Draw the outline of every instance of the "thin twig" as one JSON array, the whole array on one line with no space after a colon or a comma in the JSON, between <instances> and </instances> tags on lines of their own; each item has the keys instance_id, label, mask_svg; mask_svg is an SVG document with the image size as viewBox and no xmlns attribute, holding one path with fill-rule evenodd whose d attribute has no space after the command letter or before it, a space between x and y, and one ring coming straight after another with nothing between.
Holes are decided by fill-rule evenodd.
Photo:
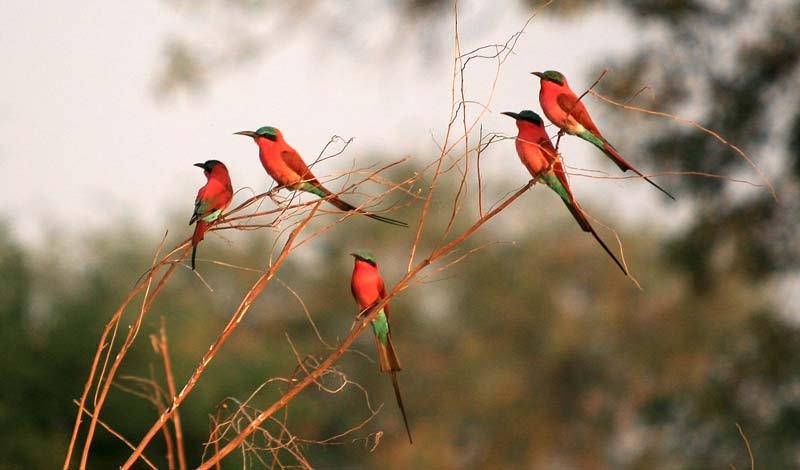
<instances>
[{"instance_id":1,"label":"thin twig","mask_svg":"<svg viewBox=\"0 0 800 470\"><path fill-rule=\"evenodd\" d=\"M135 322L129 328L128 335L110 368L101 391L97 398L94 408L94 415L89 425L79 468L85 470L89 451L99 415L113 381L116 372L130 347L135 339L144 316L151 304L145 301ZM166 257L152 269L150 274L133 291L129 297L116 313L105 331L109 331L109 327L119 321L128 304L140 290L146 286L149 287L154 276L158 269L166 264ZM157 296L166 281L178 265L174 264L169 266L161 281L154 290L153 297ZM184 257L190 252L187 246L180 258ZM104 336L98 349L102 348L106 336ZM82 397L81 406L83 406L85 397ZM98 380L99 389L101 380ZM64 466L68 466L68 461Z\"/></svg>"},{"instance_id":2,"label":"thin twig","mask_svg":"<svg viewBox=\"0 0 800 470\"><path fill-rule=\"evenodd\" d=\"M333 365L377 315L382 308L398 293L406 288L408 283L421 271L464 241L479 228L494 217L535 184L539 177L530 180L530 181L496 208L485 216L477 221L464 232L449 243L432 253L430 257L420 262L408 273L404 277L386 297L368 309L361 322L350 334L335 351L324 360L317 369L307 375L293 386L277 401L261 413L233 439L208 460L203 463L197 470L208 470L220 460L232 452L267 419L290 402L297 395L310 384L315 383L320 376ZM123 470L130 467L124 465Z\"/></svg>"},{"instance_id":3,"label":"thin twig","mask_svg":"<svg viewBox=\"0 0 800 470\"><path fill-rule=\"evenodd\" d=\"M172 403L161 415L142 439L132 454L122 466L120 470L127 470L132 466L158 431L174 413L188 394L194 387L207 366L215 356L217 352L237 327L249 309L252 303L273 277L278 268L293 249L293 244L298 235L308 224L315 215L321 201L317 201L317 205L313 208L302 222L292 231L275 263L271 263L270 269L257 280L243 300L219 337L206 353L188 381L178 395L174 398Z\"/></svg>"},{"instance_id":4,"label":"thin twig","mask_svg":"<svg viewBox=\"0 0 800 470\"><path fill-rule=\"evenodd\" d=\"M739 423L737 421L736 426L738 431L744 442L749 456L750 462L750 470L754 470L755 468L754 456L748 439Z\"/></svg>"},{"instance_id":5,"label":"thin twig","mask_svg":"<svg viewBox=\"0 0 800 470\"><path fill-rule=\"evenodd\" d=\"M165 373L170 399L174 400L176 390L168 351L167 340L164 317L162 315L161 319L159 343L158 344L163 360ZM179 467L180 470L186 470L186 466L182 427L181 424L180 415L177 410L172 419L173 420Z\"/></svg>"},{"instance_id":6,"label":"thin twig","mask_svg":"<svg viewBox=\"0 0 800 470\"><path fill-rule=\"evenodd\" d=\"M134 450L134 446L126 439L120 434L114 430L107 424L101 420L98 420L98 422L103 428L130 448ZM142 460L151 468L154 470L157 470L157 468L146 456L142 456ZM82 414L85 414L91 418L93 418L93 414L88 410L84 408L81 411ZM80 402L77 400L72 400L76 405L80 406Z\"/></svg>"},{"instance_id":7,"label":"thin twig","mask_svg":"<svg viewBox=\"0 0 800 470\"><path fill-rule=\"evenodd\" d=\"M764 173L741 148L729 142L716 132L703 126L696 122L691 120L675 116L668 113L627 105L613 100L593 90L589 93L608 103L623 109L639 112L646 114L667 118L682 123L687 124L713 137L720 142L732 149L747 163L757 172L761 179L769 189L774 200L778 201L776 190Z\"/></svg>"},{"instance_id":8,"label":"thin twig","mask_svg":"<svg viewBox=\"0 0 800 470\"><path fill-rule=\"evenodd\" d=\"M315 323L305 303L299 295L287 284L279 278L275 278L284 288L288 290L301 306L307 319L319 341L325 346L330 349L333 347L323 339L320 332Z\"/></svg>"}]
</instances>

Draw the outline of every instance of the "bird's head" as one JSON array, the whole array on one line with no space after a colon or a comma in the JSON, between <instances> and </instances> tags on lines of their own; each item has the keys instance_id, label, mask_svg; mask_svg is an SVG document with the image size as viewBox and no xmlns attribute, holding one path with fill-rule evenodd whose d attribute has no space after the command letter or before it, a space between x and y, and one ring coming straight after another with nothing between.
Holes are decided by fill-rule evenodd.
<instances>
[{"instance_id":1,"label":"bird's head","mask_svg":"<svg viewBox=\"0 0 800 470\"><path fill-rule=\"evenodd\" d=\"M201 168L208 173L212 173L216 167L217 168L227 170L224 164L217 160L208 160L203 163L195 163L194 166Z\"/></svg>"},{"instance_id":2,"label":"bird's head","mask_svg":"<svg viewBox=\"0 0 800 470\"><path fill-rule=\"evenodd\" d=\"M532 74L537 76L543 81L547 81L555 83L561 86L565 86L566 80L563 74L557 71L551 70L543 72L531 72Z\"/></svg>"},{"instance_id":3,"label":"bird's head","mask_svg":"<svg viewBox=\"0 0 800 470\"><path fill-rule=\"evenodd\" d=\"M543 123L542 118L536 113L530 110L523 110L518 113L510 112L502 112L501 114L511 117L517 121L523 121L531 123L538 127L542 127Z\"/></svg>"},{"instance_id":4,"label":"bird's head","mask_svg":"<svg viewBox=\"0 0 800 470\"><path fill-rule=\"evenodd\" d=\"M374 257L371 253L364 251L354 253L349 254L354 257L356 261L362 261L367 263L373 266L376 266L376 261Z\"/></svg>"},{"instance_id":5,"label":"bird's head","mask_svg":"<svg viewBox=\"0 0 800 470\"><path fill-rule=\"evenodd\" d=\"M527 126L531 125L539 129L540 129L544 126L544 122L542 121L542 117L535 113L529 109L525 109L518 113L514 113L507 111L499 114L505 114L506 116L514 118L517 123L517 128L521 131L525 130Z\"/></svg>"},{"instance_id":6,"label":"bird's head","mask_svg":"<svg viewBox=\"0 0 800 470\"><path fill-rule=\"evenodd\" d=\"M274 142L276 141L280 135L280 131L276 128L271 126L263 126L256 130L255 132L251 131L242 131L234 133L234 135L242 135L251 137L257 141L261 138L264 138Z\"/></svg>"}]
</instances>

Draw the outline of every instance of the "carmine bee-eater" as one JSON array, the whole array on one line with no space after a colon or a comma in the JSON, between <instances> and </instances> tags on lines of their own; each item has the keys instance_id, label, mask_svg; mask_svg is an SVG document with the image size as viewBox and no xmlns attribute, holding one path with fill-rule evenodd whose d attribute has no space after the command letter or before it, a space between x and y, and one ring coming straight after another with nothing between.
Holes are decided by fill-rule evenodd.
<instances>
[{"instance_id":1,"label":"carmine bee-eater","mask_svg":"<svg viewBox=\"0 0 800 470\"><path fill-rule=\"evenodd\" d=\"M591 226L585 214L573 196L565 173L563 164L556 151L545 129L541 117L533 111L524 110L519 113L509 112L501 113L515 119L518 130L518 134L515 141L516 149L520 159L529 172L534 178L540 175L541 180L559 195L584 232L590 232L623 272L628 275L627 270L607 246Z\"/></svg>"},{"instance_id":2,"label":"carmine bee-eater","mask_svg":"<svg viewBox=\"0 0 800 470\"><path fill-rule=\"evenodd\" d=\"M369 253L365 252L351 253L355 260L351 283L351 290L360 310L359 317L366 314L369 308L386 297L386 290L374 257ZM385 304L371 323L376 342L379 364L381 372L390 373L398 406L402 414L410 443L413 443L398 384L396 373L402 369L392 342L389 323L389 305Z\"/></svg>"},{"instance_id":3,"label":"carmine bee-eater","mask_svg":"<svg viewBox=\"0 0 800 470\"><path fill-rule=\"evenodd\" d=\"M266 171L280 186L284 186L290 189L309 192L327 200L341 211L354 211L383 222L399 226L407 227L407 223L375 214L364 212L335 196L317 180L298 153L285 141L281 132L276 127L264 126L255 131L241 131L234 134L252 137L259 148L259 156L262 164Z\"/></svg>"},{"instance_id":4,"label":"carmine bee-eater","mask_svg":"<svg viewBox=\"0 0 800 470\"><path fill-rule=\"evenodd\" d=\"M224 210L230 205L233 195L231 182L227 168L223 163L217 160L209 160L203 163L197 163L193 165L202 168L207 179L207 183L198 191L195 203L194 212L190 220L189 225L196 222L195 229L192 238L192 270L195 270L195 259L197 246L203 239L208 226L217 219Z\"/></svg>"},{"instance_id":5,"label":"carmine bee-eater","mask_svg":"<svg viewBox=\"0 0 800 470\"><path fill-rule=\"evenodd\" d=\"M577 136L593 144L606 154L623 172L630 170L636 173L673 200L676 200L672 195L629 164L603 136L592 120L584 104L570 88L564 75L556 71L551 70L543 72L531 72L541 79L540 84L539 101L546 117L562 131L568 134Z\"/></svg>"}]
</instances>

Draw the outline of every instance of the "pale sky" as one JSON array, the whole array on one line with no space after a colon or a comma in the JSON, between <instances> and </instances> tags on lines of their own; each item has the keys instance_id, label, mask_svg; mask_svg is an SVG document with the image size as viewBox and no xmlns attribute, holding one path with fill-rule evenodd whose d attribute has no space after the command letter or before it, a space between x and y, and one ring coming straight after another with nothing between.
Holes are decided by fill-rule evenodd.
<instances>
[{"instance_id":1,"label":"pale sky","mask_svg":"<svg viewBox=\"0 0 800 470\"><path fill-rule=\"evenodd\" d=\"M184 207L188 219L197 189L205 182L201 172L191 164L213 158L226 162L236 189L248 185L261 192L271 183L258 162L256 146L232 132L274 124L308 162L314 158L333 134L356 138L344 159L324 162L314 170L319 174L335 172L342 165L368 166L373 151L390 150L399 156L410 154L427 163L436 153L431 137L443 137L449 115L452 56L452 20L429 39L440 42L437 56L405 49L378 59L355 56L341 43L319 40L319 34L297 32L289 42L272 41L258 60L221 71L200 94L180 93L160 102L154 95L155 74L163 62L165 41L176 33L201 26L203 21L186 17L163 1L111 2L96 0L69 2L47 0L36 2L7 1L0 16L0 56L4 71L0 76L0 159L8 176L3 199L9 207L7 221L16 235L31 242L40 240L48 224L59 224L72 234L104 227L124 217L163 231L170 211ZM555 68L567 74L573 87L585 89L602 69L597 60L628 50L637 30L622 16L601 12L557 21L539 17L532 21L502 72L485 126L488 131L516 132L512 122L498 112L528 108L538 111L538 82L528 72ZM503 42L521 28L527 16L514 1L487 16L481 1L462 4L462 50ZM641 181L599 182L573 177L576 194L603 194L603 200L628 204L622 215L632 212L630 193L647 202L659 200L659 194ZM522 185L528 178L509 141L503 156L495 152L489 178L503 178L506 162L514 168L509 184ZM561 149L575 164L611 169L586 143L565 139ZM475 67L468 74L468 93L483 101L493 67ZM387 34L379 18L370 36L364 42L376 41ZM657 171L657 163L635 158L646 170ZM598 115L604 106L595 100L588 105ZM404 46L418 49L419 41ZM611 141L615 132L604 131Z\"/></svg>"}]
</instances>

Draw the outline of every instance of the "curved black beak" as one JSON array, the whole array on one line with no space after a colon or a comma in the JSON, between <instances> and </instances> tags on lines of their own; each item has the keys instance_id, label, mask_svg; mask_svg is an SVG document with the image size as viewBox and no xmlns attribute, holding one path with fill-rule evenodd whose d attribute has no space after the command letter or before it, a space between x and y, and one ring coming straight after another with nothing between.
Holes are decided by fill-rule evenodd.
<instances>
[{"instance_id":1,"label":"curved black beak","mask_svg":"<svg viewBox=\"0 0 800 470\"><path fill-rule=\"evenodd\" d=\"M354 258L358 258L359 257L358 253L350 253L348 254L354 257Z\"/></svg>"},{"instance_id":2,"label":"curved black beak","mask_svg":"<svg viewBox=\"0 0 800 470\"><path fill-rule=\"evenodd\" d=\"M206 168L205 163L196 163L192 165L203 169L206 170Z\"/></svg>"},{"instance_id":3,"label":"curved black beak","mask_svg":"<svg viewBox=\"0 0 800 470\"><path fill-rule=\"evenodd\" d=\"M256 138L260 136L254 132L250 131L238 131L240 132L235 132L234 135L239 135L248 136L254 138Z\"/></svg>"},{"instance_id":4,"label":"curved black beak","mask_svg":"<svg viewBox=\"0 0 800 470\"><path fill-rule=\"evenodd\" d=\"M542 79L545 78L543 73L541 72L531 72L531 74L535 75Z\"/></svg>"},{"instance_id":5,"label":"curved black beak","mask_svg":"<svg viewBox=\"0 0 800 470\"><path fill-rule=\"evenodd\" d=\"M516 120L518 120L520 117L518 113L510 112L501 112L501 114L508 116Z\"/></svg>"}]
</instances>

